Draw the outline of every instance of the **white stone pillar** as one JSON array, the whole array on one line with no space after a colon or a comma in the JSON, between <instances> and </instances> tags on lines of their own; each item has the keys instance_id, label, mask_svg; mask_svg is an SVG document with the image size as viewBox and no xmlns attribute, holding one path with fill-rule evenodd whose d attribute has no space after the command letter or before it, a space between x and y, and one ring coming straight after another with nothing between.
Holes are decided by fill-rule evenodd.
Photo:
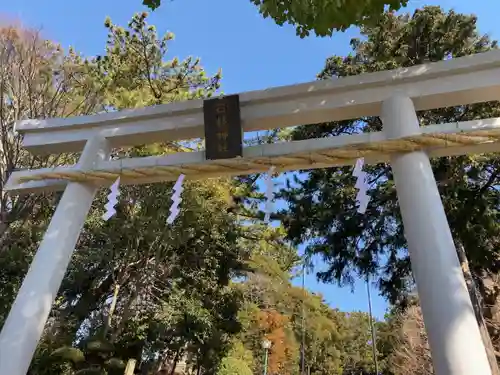
<instances>
[{"instance_id":1,"label":"white stone pillar","mask_svg":"<svg viewBox=\"0 0 500 375\"><path fill-rule=\"evenodd\" d=\"M416 283L436 375L491 375L490 367L460 265L447 219L441 200L428 156L422 151L391 156L391 163L411 261L412 268ZM384 102L382 108L382 118L385 134L390 138L420 134L420 128L413 104L410 98L397 94Z\"/></svg>"},{"instance_id":2,"label":"white stone pillar","mask_svg":"<svg viewBox=\"0 0 500 375\"><path fill-rule=\"evenodd\" d=\"M27 372L51 309L70 261L74 249L97 189L93 185L72 182L68 184L64 192L37 252L28 271L0 334L0 375L25 375ZM109 158L110 149L107 141L102 138L95 138L88 141L83 151L78 163L81 169L90 169L99 161Z\"/></svg>"}]
</instances>

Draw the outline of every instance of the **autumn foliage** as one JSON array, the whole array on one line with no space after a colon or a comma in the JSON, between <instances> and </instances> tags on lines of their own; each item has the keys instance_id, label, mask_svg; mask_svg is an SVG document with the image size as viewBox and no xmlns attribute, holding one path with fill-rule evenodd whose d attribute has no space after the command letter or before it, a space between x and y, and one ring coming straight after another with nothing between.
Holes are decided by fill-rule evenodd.
<instances>
[{"instance_id":1,"label":"autumn foliage","mask_svg":"<svg viewBox=\"0 0 500 375\"><path fill-rule=\"evenodd\" d=\"M271 348L269 351L268 374L272 375L276 375L289 373L290 369L290 363L294 362L294 357L296 354L296 346L294 340L290 335L290 319L286 316L272 309L268 310L259 311L257 319L259 328L262 332L264 337L272 343Z\"/></svg>"}]
</instances>

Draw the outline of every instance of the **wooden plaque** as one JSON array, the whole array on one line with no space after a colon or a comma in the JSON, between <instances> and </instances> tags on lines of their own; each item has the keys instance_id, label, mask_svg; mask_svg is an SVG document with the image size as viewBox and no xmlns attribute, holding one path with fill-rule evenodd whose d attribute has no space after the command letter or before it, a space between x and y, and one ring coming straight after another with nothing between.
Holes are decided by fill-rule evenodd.
<instances>
[{"instance_id":1,"label":"wooden plaque","mask_svg":"<svg viewBox=\"0 0 500 375\"><path fill-rule=\"evenodd\" d=\"M206 160L226 159L238 157L242 157L242 150L243 134L240 114L239 95L232 95L219 98L205 100L203 108L204 114Z\"/></svg>"}]
</instances>

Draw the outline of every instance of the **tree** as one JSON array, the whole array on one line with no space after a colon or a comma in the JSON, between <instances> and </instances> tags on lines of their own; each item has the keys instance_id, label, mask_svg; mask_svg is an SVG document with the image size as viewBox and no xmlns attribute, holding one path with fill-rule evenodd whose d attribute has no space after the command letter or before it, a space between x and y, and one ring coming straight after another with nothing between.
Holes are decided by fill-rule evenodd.
<instances>
[{"instance_id":1,"label":"tree","mask_svg":"<svg viewBox=\"0 0 500 375\"><path fill-rule=\"evenodd\" d=\"M216 375L253 375L252 369L254 366L254 360L252 352L245 347L242 342L236 339L234 340L231 348L227 356L222 360L219 368Z\"/></svg>"},{"instance_id":2,"label":"tree","mask_svg":"<svg viewBox=\"0 0 500 375\"><path fill-rule=\"evenodd\" d=\"M221 365L216 375L253 375L252 371L249 367L243 360L236 358L231 357L227 357L222 360Z\"/></svg>"},{"instance_id":3,"label":"tree","mask_svg":"<svg viewBox=\"0 0 500 375\"><path fill-rule=\"evenodd\" d=\"M5 193L4 187L14 168L39 168L48 167L65 161L65 156L46 158L34 157L20 147L21 139L14 131L14 125L16 121L29 118L63 117L90 113L103 109L97 105L101 90L98 82L87 79L88 68L72 49L66 54L58 44L43 39L38 31L11 26L0 27L0 134L1 138L0 153L0 246L10 246L4 242L10 228L22 225L22 221L29 216L37 218L42 204L36 205L31 195L13 199Z\"/></svg>"},{"instance_id":4,"label":"tree","mask_svg":"<svg viewBox=\"0 0 500 375\"><path fill-rule=\"evenodd\" d=\"M4 186L15 168L39 168L50 167L75 160L71 155L56 155L49 157L35 157L21 148L21 138L14 130L15 121L29 118L64 117L94 113L103 109L101 99L103 91L100 82L90 78L89 67L78 54L70 49L66 54L59 45L43 38L38 30L6 25L0 28L0 264L4 271L0 277L2 287L0 291L0 325L5 318L8 308L23 278L35 249L35 244L42 236L48 215L52 212L52 204L58 195L28 195L13 197L7 195Z\"/></svg>"},{"instance_id":5,"label":"tree","mask_svg":"<svg viewBox=\"0 0 500 375\"><path fill-rule=\"evenodd\" d=\"M258 0L250 0L257 7L264 18L270 17L280 26L288 23L296 27L297 35L303 38L309 35L311 31L320 36L327 36L336 31L344 31L353 26L369 25L374 23L383 13L386 7L394 11L398 10L403 6L407 6L408 0L365 0L353 2L322 0L290 0L286 1ZM161 0L143 0L143 4L153 10L157 8L161 5Z\"/></svg>"},{"instance_id":6,"label":"tree","mask_svg":"<svg viewBox=\"0 0 500 375\"><path fill-rule=\"evenodd\" d=\"M200 58L189 57L180 62L178 58L166 60L169 44L174 38L174 34L170 32L159 37L155 26L147 23L148 13L134 14L126 28L114 24L108 17L105 21L105 26L108 31L108 39L106 45L106 55L97 57L93 62L98 67L96 74L98 80L106 83L106 104L116 110L141 107L171 102L209 97L218 89L221 75L220 71L212 77L207 76L200 63Z\"/></svg>"},{"instance_id":7,"label":"tree","mask_svg":"<svg viewBox=\"0 0 500 375\"><path fill-rule=\"evenodd\" d=\"M414 305L409 307L406 311L396 316L393 323L393 329L395 332L395 340L393 350L389 358L389 365L394 375L430 375L434 374L430 351L421 311L419 305Z\"/></svg>"},{"instance_id":8,"label":"tree","mask_svg":"<svg viewBox=\"0 0 500 375\"><path fill-rule=\"evenodd\" d=\"M306 290L290 285L290 275L281 270L276 255L270 254L264 256L257 251L250 261L250 273L243 282L235 285L241 289L243 294L243 303L238 314L242 329L239 340L253 353L255 359L263 357L261 343L264 338L270 339L273 343L270 355L270 370L279 368L288 369L294 374L300 372L300 347L304 330L305 332L305 369L314 375L327 375L374 374L373 358L370 341L370 328L368 314L359 312L345 313L333 309L324 303L321 295L315 295ZM380 369L386 370L386 349ZM259 362L254 368L255 373L261 373L261 366ZM378 344L387 346L386 341L383 337ZM386 329L384 322L378 322L381 328Z\"/></svg>"},{"instance_id":9,"label":"tree","mask_svg":"<svg viewBox=\"0 0 500 375\"><path fill-rule=\"evenodd\" d=\"M330 267L317 275L326 282L351 283L356 276L376 275L381 292L392 303L407 303L408 293L414 286L400 212L397 203L395 185L389 164L379 164L367 167L371 186L371 206L364 215L357 214L355 206L352 171L347 167L309 171L305 179L292 182L283 194L290 207L285 223L290 238L296 243L313 238L306 250L312 254L321 254ZM412 16L387 13L377 27L361 29L367 40L352 39L353 54L346 57L334 56L328 59L324 70L317 76L322 80L414 65L483 52L496 47L497 43L478 33L475 16L446 12L438 7L426 7L415 11ZM498 224L499 182L499 158L495 155L466 156L432 159L432 165L457 249L465 249L466 256L460 256L463 269L469 271L485 297L495 300L499 295L485 287L485 281L500 270L500 264L496 249L500 240L500 228ZM499 116L500 108L497 102L422 111L418 115L421 125L462 121ZM382 123L377 116L312 126L303 126L295 129L294 140L382 130ZM495 355L486 330L481 333L487 347L491 366L496 371ZM475 299L478 322L482 326L481 308ZM485 308L486 319L492 318L492 310ZM489 334L494 334L490 325ZM469 289L475 286L468 283Z\"/></svg>"},{"instance_id":10,"label":"tree","mask_svg":"<svg viewBox=\"0 0 500 375\"><path fill-rule=\"evenodd\" d=\"M379 164L367 167L371 186L371 203L365 215L356 213L354 185L351 167L332 168L307 171L304 179L291 181L281 196L288 201L290 207L285 213L285 224L290 239L297 243L308 240L307 253L323 255L329 269L317 275L325 282L351 283L356 276L376 275L381 292L393 303L401 302L413 286L409 259L390 164ZM487 51L497 45L486 36L478 34L475 16L458 14L453 11L445 12L440 7L427 7L415 11L412 16L387 13L376 28L363 28L362 33L366 40L352 39L353 53L347 57L333 56L328 59L318 79L328 79L409 66ZM500 231L497 218L499 197L498 186L498 157L494 155L472 155L431 160L435 175L455 240L465 247L472 272L477 275L487 272L497 272L500 266L496 252ZM294 140L382 130L382 124L377 116L318 125L298 127L293 134ZM418 116L422 125L469 120L498 116L500 111L497 102L419 112Z\"/></svg>"}]
</instances>

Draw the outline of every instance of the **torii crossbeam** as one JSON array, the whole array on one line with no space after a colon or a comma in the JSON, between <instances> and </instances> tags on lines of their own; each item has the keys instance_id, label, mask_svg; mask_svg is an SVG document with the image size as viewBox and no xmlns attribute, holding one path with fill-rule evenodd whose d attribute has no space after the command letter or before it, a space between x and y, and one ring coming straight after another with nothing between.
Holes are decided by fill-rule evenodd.
<instances>
[{"instance_id":1,"label":"torii crossbeam","mask_svg":"<svg viewBox=\"0 0 500 375\"><path fill-rule=\"evenodd\" d=\"M65 190L0 335L0 375L25 375L27 371L96 191L119 177L124 184L140 184L174 180L182 173L188 178L204 178L239 175L267 171L271 165L280 171L354 164L357 158L364 157L367 163L389 162L392 167L411 260L427 331L436 375L491 375L491 371L445 214L428 157L500 152L500 118L419 127L415 111L492 101L500 98L500 50L486 53L414 67L243 93L238 96L242 128L244 132L380 115L385 130L379 132L263 145L244 148L240 157L208 160L206 152L183 152L164 156L108 160L112 147L123 147L163 141L182 140L205 137L204 101L197 100L118 112L61 119L27 120L16 124L16 130L24 136L23 147L35 154L53 154L63 152L83 152L77 164L48 169L16 171L10 176L6 188L12 195L45 191Z\"/></svg>"}]
</instances>

